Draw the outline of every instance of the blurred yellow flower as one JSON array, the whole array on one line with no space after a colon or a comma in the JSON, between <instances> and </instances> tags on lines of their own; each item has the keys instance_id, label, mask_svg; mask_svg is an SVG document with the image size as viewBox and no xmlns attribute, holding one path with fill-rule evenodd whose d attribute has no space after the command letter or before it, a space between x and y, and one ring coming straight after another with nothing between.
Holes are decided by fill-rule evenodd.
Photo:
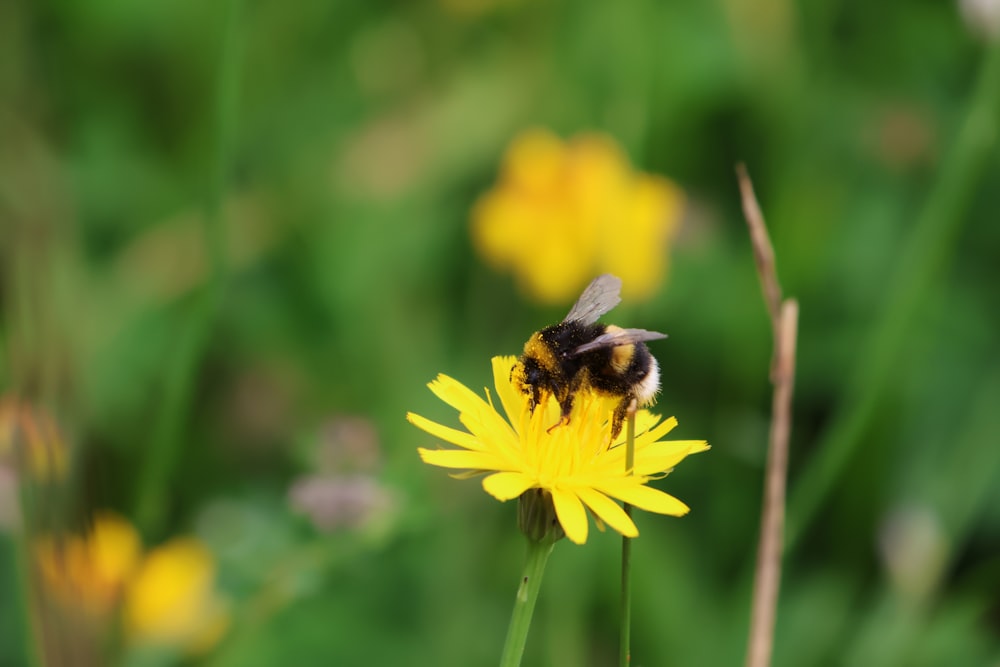
<instances>
[{"instance_id":1,"label":"blurred yellow flower","mask_svg":"<svg viewBox=\"0 0 1000 667\"><path fill-rule=\"evenodd\" d=\"M0 463L7 459L17 470L22 470L36 480L47 481L65 479L69 465L69 451L65 440L52 416L45 410L19 401L16 396L9 394L0 397Z\"/></svg>"},{"instance_id":2,"label":"blurred yellow flower","mask_svg":"<svg viewBox=\"0 0 1000 667\"><path fill-rule=\"evenodd\" d=\"M428 385L434 394L459 412L459 419L467 431L450 428L409 412L406 419L419 428L460 448L456 449L418 449L424 463L486 475L482 487L501 502L518 497L529 489L541 489L550 496L564 533L573 543L584 544L588 534L587 511L625 536L634 537L639 534L634 522L613 499L630 503L637 508L661 514L680 516L690 511L682 501L647 485L647 481L665 476L686 456L709 449L705 441L661 441L677 424L674 418L664 420L642 409L636 415L634 471L626 471L624 433L611 442L611 416L620 401L588 390L577 393L568 424L549 429L560 420L561 410L554 396L531 411L528 398L514 387L510 379L515 357L496 357L492 359L495 388L506 418L498 412L488 393L486 400L449 376L441 375Z\"/></svg>"},{"instance_id":3,"label":"blurred yellow flower","mask_svg":"<svg viewBox=\"0 0 1000 667\"><path fill-rule=\"evenodd\" d=\"M37 541L35 551L36 563L49 588L60 600L79 606L86 612L97 615L106 615L119 603L122 593L141 556L141 543L138 534L130 524L118 516L106 513L96 516L90 531L86 536L44 537Z\"/></svg>"},{"instance_id":4,"label":"blurred yellow flower","mask_svg":"<svg viewBox=\"0 0 1000 667\"><path fill-rule=\"evenodd\" d=\"M137 643L180 645L195 651L212 646L221 636L227 626L227 617L223 607L214 590L215 564L211 554L200 542L192 538L177 538L151 551L145 559L130 584L125 602L125 626L127 634Z\"/></svg>"},{"instance_id":5,"label":"blurred yellow flower","mask_svg":"<svg viewBox=\"0 0 1000 667\"><path fill-rule=\"evenodd\" d=\"M16 399L10 394L0 395L0 459L6 458L13 449L14 438L17 425L18 415L18 405Z\"/></svg>"},{"instance_id":6,"label":"blurred yellow flower","mask_svg":"<svg viewBox=\"0 0 1000 667\"><path fill-rule=\"evenodd\" d=\"M506 151L497 184L480 198L472 212L472 240L480 254L496 268L512 271L526 293L545 303L561 303L574 297L594 274L609 272L623 277L627 298L638 299L649 297L664 278L668 264L669 246L678 229L684 206L684 195L676 185L662 177L634 171L620 147L609 136L583 133L566 142L546 130L535 129L517 136Z\"/></svg>"},{"instance_id":7,"label":"blurred yellow flower","mask_svg":"<svg viewBox=\"0 0 1000 667\"><path fill-rule=\"evenodd\" d=\"M121 614L126 639L133 644L169 645L196 652L209 648L221 637L227 625L225 610L215 590L215 564L210 552L195 538L177 538L143 555L140 537L132 525L120 517L106 512L96 516L89 532L84 536L44 537L37 540L34 548L35 562L47 590L70 611L77 610L110 624Z\"/></svg>"}]
</instances>

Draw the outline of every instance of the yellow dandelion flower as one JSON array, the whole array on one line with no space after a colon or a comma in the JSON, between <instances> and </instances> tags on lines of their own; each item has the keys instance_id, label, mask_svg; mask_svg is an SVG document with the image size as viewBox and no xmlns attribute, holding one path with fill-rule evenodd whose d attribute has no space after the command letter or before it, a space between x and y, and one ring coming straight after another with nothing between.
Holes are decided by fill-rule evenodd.
<instances>
[{"instance_id":1,"label":"yellow dandelion flower","mask_svg":"<svg viewBox=\"0 0 1000 667\"><path fill-rule=\"evenodd\" d=\"M413 413L406 415L411 423L430 434L452 444L459 449L418 449L424 463L484 475L483 488L501 502L516 498L533 488L550 495L560 526L573 543L584 544L588 536L587 511L628 538L639 535L634 522L614 500L620 500L647 511L674 516L685 515L690 509L675 497L646 485L649 480L662 477L687 456L709 449L705 441L662 441L678 422L672 417L666 420L643 409L636 414L634 470L626 471L624 433L610 443L610 418L619 400L591 392L580 392L574 402L569 424L549 430L560 418L560 408L554 397L531 411L528 399L511 384L510 376L516 357L494 357L492 363L496 392L506 417L497 411L488 392L485 399L452 378L442 375L428 385L436 396L459 412L459 419L466 431L450 428Z\"/></svg>"},{"instance_id":2,"label":"yellow dandelion flower","mask_svg":"<svg viewBox=\"0 0 1000 667\"><path fill-rule=\"evenodd\" d=\"M684 206L683 191L667 179L634 170L621 147L610 137L596 133L583 133L566 142L547 130L534 129L517 136L511 143L503 159L497 183L476 202L471 215L472 241L480 255L497 269L512 272L525 292L542 303L561 303L578 293L593 274L608 272L628 277L626 295L634 300L649 297L665 276L670 245L678 229Z\"/></svg>"}]
</instances>

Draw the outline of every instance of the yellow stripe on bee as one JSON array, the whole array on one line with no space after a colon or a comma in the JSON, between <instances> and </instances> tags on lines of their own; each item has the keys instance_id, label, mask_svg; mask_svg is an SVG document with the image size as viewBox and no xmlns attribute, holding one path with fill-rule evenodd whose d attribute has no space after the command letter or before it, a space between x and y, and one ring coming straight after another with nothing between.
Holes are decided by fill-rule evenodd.
<instances>
[{"instance_id":1,"label":"yellow stripe on bee","mask_svg":"<svg viewBox=\"0 0 1000 667\"><path fill-rule=\"evenodd\" d=\"M611 365L616 373L623 374L628 368L634 355L635 348L634 343L613 348L611 358Z\"/></svg>"},{"instance_id":2,"label":"yellow stripe on bee","mask_svg":"<svg viewBox=\"0 0 1000 667\"><path fill-rule=\"evenodd\" d=\"M622 374L626 371L634 356L635 348L634 344L622 345L612 348L610 363L613 370L618 374ZM614 325L608 325L605 331L608 333L614 333L623 329Z\"/></svg>"},{"instance_id":3,"label":"yellow stripe on bee","mask_svg":"<svg viewBox=\"0 0 1000 667\"><path fill-rule=\"evenodd\" d=\"M535 332L524 345L524 356L535 359L542 367L553 372L558 369L559 363L551 348L543 341L540 332Z\"/></svg>"}]
</instances>

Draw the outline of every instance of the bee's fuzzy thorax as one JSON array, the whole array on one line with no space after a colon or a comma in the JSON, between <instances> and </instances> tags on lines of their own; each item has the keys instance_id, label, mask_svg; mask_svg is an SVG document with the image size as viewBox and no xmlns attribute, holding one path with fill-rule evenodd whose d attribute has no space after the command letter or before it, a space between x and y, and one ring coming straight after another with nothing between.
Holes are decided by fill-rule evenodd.
<instances>
[{"instance_id":1,"label":"bee's fuzzy thorax","mask_svg":"<svg viewBox=\"0 0 1000 667\"><path fill-rule=\"evenodd\" d=\"M554 370L558 368L559 362L550 345L546 343L541 332L535 332L524 345L524 358L529 358L534 359L543 367L550 370Z\"/></svg>"}]
</instances>

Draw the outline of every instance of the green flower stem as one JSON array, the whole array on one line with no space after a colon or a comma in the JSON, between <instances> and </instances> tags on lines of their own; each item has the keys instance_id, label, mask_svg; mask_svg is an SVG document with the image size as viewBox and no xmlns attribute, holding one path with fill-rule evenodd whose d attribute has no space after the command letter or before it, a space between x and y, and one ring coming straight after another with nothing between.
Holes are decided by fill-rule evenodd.
<instances>
[{"instance_id":1,"label":"green flower stem","mask_svg":"<svg viewBox=\"0 0 1000 667\"><path fill-rule=\"evenodd\" d=\"M29 537L30 527L26 526L23 530L11 537L9 545L14 554L13 582L7 582L15 598L18 618L13 623L14 635L22 638L23 660L31 667L41 667L43 646L39 636L41 622L35 618L32 588L35 574L29 551L30 546ZM27 519L26 514L21 515ZM3 544L0 548L6 548Z\"/></svg>"},{"instance_id":2,"label":"green flower stem","mask_svg":"<svg viewBox=\"0 0 1000 667\"><path fill-rule=\"evenodd\" d=\"M790 498L785 549L793 549L840 478L878 413L879 402L891 384L901 344L910 334L913 321L928 290L953 258L956 237L965 219L964 210L997 146L1000 111L1000 39L987 52L961 126L919 217L908 233L886 293L885 305L866 347L862 350L849 382L848 401L832 421L832 427L825 433L817 447L818 454L803 472Z\"/></svg>"},{"instance_id":3,"label":"green flower stem","mask_svg":"<svg viewBox=\"0 0 1000 667\"><path fill-rule=\"evenodd\" d=\"M539 591L545 566L554 546L555 541L549 537L536 541L529 539L527 559L519 588L517 594L499 667L518 667L521 662L532 617Z\"/></svg>"},{"instance_id":4,"label":"green flower stem","mask_svg":"<svg viewBox=\"0 0 1000 667\"><path fill-rule=\"evenodd\" d=\"M623 536L622 547L621 598L621 617L619 667L627 667L630 662L631 604L631 538ZM629 474L633 474L634 464L635 442L635 401L628 411L626 431L626 470ZM633 509L629 503L623 503L623 508L626 514L631 518Z\"/></svg>"},{"instance_id":5,"label":"green flower stem","mask_svg":"<svg viewBox=\"0 0 1000 667\"><path fill-rule=\"evenodd\" d=\"M631 601L631 538L623 537L622 548L621 597L621 617L619 667L627 667L630 662ZM625 502L624 509L629 518L632 514L632 506Z\"/></svg>"}]
</instances>

